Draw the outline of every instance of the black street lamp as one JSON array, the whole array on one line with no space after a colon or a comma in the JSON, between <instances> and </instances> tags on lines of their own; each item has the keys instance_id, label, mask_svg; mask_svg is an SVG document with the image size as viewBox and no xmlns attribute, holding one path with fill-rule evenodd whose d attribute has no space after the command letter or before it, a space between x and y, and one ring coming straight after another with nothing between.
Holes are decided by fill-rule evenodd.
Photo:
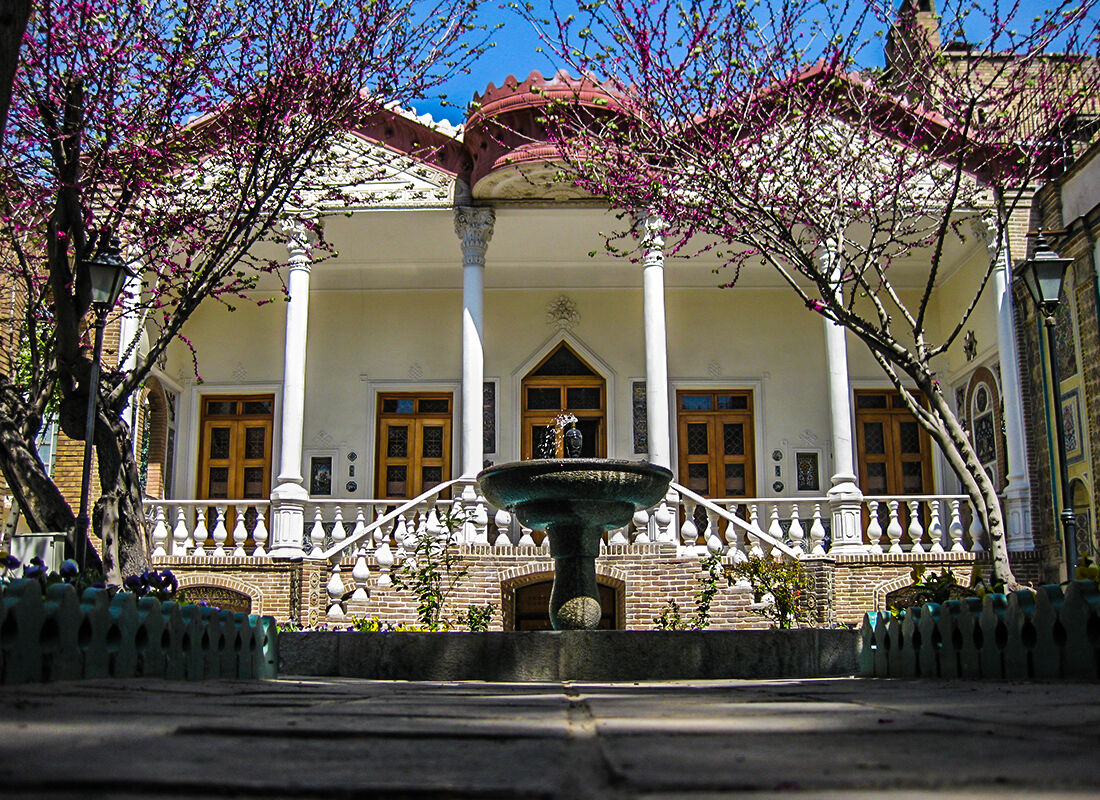
<instances>
[{"instance_id":1,"label":"black street lamp","mask_svg":"<svg viewBox=\"0 0 1100 800\"><path fill-rule=\"evenodd\" d=\"M1076 570L1076 523L1069 492L1060 386L1054 337L1055 315L1060 303L1060 297L1066 272L1073 259L1061 257L1051 249L1040 230L1036 237L1032 256L1020 264L1015 271L1016 278L1024 283L1043 318L1045 323L1053 397L1056 432L1055 436L1058 452L1060 488L1063 508L1060 514L1063 530L1068 579L1073 580Z\"/></svg>"},{"instance_id":2,"label":"black street lamp","mask_svg":"<svg viewBox=\"0 0 1100 800\"><path fill-rule=\"evenodd\" d=\"M89 528L89 487L100 371L100 362L107 315L117 302L127 279L131 274L120 258L120 250L117 239L113 237L87 265L91 287L91 301L95 316L95 341L90 374L81 482L80 506L75 525L75 546L78 563L85 566L85 545Z\"/></svg>"}]
</instances>

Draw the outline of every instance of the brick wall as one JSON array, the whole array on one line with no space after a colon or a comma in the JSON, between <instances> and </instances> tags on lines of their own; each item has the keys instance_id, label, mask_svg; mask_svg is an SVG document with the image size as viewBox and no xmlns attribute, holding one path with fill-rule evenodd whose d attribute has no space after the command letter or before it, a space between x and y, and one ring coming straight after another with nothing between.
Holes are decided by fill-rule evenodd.
<instances>
[{"instance_id":1,"label":"brick wall","mask_svg":"<svg viewBox=\"0 0 1100 800\"><path fill-rule=\"evenodd\" d=\"M329 602L326 588L331 576L327 562L284 561L256 558L164 558L156 559L157 568L171 568L184 585L211 585L242 592L252 598L254 613L270 614L283 621L293 617L313 626L325 622ZM815 557L803 560L817 601L813 622L858 624L866 611L883 609L886 592L910 584L909 574L915 563L925 563L932 572L949 568L966 584L976 564L989 574L988 557L966 553L888 554L857 556ZM616 628L649 630L669 599L678 603L684 617L694 614L701 570L699 558L678 558L674 544L654 544L628 547L608 546L596 562L597 579L616 590L619 612ZM487 546L461 546L454 551L467 574L451 595L445 616L455 617L471 605L495 606L491 630L513 629L515 588L552 577L552 558L535 547L498 552ZM378 587L379 567L372 557L367 559L371 572L368 602L348 601L347 615L377 619L389 623L417 623L416 599L409 591ZM748 607L753 598L747 589L722 586L711 607L711 627L716 629L769 627L770 623ZM1041 561L1037 552L1014 555L1013 563L1017 578L1025 583L1041 583ZM351 574L355 560L341 561L341 578L348 593L356 586Z\"/></svg>"}]
</instances>

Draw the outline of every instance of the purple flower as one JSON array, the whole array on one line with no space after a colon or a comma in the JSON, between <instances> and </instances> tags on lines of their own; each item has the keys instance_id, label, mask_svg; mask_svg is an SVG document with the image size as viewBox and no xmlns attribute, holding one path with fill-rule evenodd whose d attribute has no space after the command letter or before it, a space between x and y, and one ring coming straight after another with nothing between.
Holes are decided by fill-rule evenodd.
<instances>
[{"instance_id":1,"label":"purple flower","mask_svg":"<svg viewBox=\"0 0 1100 800\"><path fill-rule=\"evenodd\" d=\"M0 558L0 565L9 570L19 567L21 563L19 559L9 553Z\"/></svg>"},{"instance_id":2,"label":"purple flower","mask_svg":"<svg viewBox=\"0 0 1100 800\"><path fill-rule=\"evenodd\" d=\"M60 565L59 574L62 579L68 582L76 578L79 574L79 566L73 559L67 559Z\"/></svg>"}]
</instances>

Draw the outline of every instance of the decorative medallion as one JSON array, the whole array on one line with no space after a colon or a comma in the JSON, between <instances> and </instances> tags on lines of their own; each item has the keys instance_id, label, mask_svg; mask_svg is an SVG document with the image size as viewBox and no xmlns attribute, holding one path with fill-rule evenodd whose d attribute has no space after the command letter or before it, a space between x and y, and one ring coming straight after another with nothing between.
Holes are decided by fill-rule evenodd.
<instances>
[{"instance_id":1,"label":"decorative medallion","mask_svg":"<svg viewBox=\"0 0 1100 800\"><path fill-rule=\"evenodd\" d=\"M721 373L721 364L716 360L712 360L707 364L706 369L707 373L710 377L715 378L719 377Z\"/></svg>"},{"instance_id":2,"label":"decorative medallion","mask_svg":"<svg viewBox=\"0 0 1100 800\"><path fill-rule=\"evenodd\" d=\"M348 452L346 457L349 462L354 462L357 458L357 452L353 451Z\"/></svg>"},{"instance_id":3,"label":"decorative medallion","mask_svg":"<svg viewBox=\"0 0 1100 800\"><path fill-rule=\"evenodd\" d=\"M234 380L239 383L243 382L247 376L247 371L239 362L231 374Z\"/></svg>"},{"instance_id":4,"label":"decorative medallion","mask_svg":"<svg viewBox=\"0 0 1100 800\"><path fill-rule=\"evenodd\" d=\"M580 316L575 303L571 298L563 294L554 299L547 305L546 314L547 325L558 330L572 330L579 322Z\"/></svg>"},{"instance_id":5,"label":"decorative medallion","mask_svg":"<svg viewBox=\"0 0 1100 800\"><path fill-rule=\"evenodd\" d=\"M334 441L332 437L323 430L319 430L313 438L313 441L317 446L325 448L330 448Z\"/></svg>"},{"instance_id":6,"label":"decorative medallion","mask_svg":"<svg viewBox=\"0 0 1100 800\"><path fill-rule=\"evenodd\" d=\"M784 491L784 484L780 481L775 481L772 485L774 491L778 493Z\"/></svg>"},{"instance_id":7,"label":"decorative medallion","mask_svg":"<svg viewBox=\"0 0 1100 800\"><path fill-rule=\"evenodd\" d=\"M353 493L357 491L357 482L352 480L348 480L345 485L346 491Z\"/></svg>"},{"instance_id":8,"label":"decorative medallion","mask_svg":"<svg viewBox=\"0 0 1100 800\"><path fill-rule=\"evenodd\" d=\"M408 373L408 377L412 380L416 381L422 379L424 372L423 367L418 362L414 362L409 366Z\"/></svg>"},{"instance_id":9,"label":"decorative medallion","mask_svg":"<svg viewBox=\"0 0 1100 800\"><path fill-rule=\"evenodd\" d=\"M773 460L777 462L782 460L783 456L783 450L778 449L773 450L771 455Z\"/></svg>"}]
</instances>

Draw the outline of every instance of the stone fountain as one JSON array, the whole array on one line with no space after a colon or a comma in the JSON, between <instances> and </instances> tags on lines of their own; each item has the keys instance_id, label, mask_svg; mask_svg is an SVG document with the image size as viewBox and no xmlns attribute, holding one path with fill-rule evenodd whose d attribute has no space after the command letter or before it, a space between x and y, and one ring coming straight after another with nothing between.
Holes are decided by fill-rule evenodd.
<instances>
[{"instance_id":1,"label":"stone fountain","mask_svg":"<svg viewBox=\"0 0 1100 800\"><path fill-rule=\"evenodd\" d=\"M628 525L636 511L651 507L663 499L673 475L668 469L645 462L577 457L581 449L580 431L573 427L564 432L566 458L547 458L501 464L484 470L477 477L482 495L493 505L509 510L526 527L546 531L552 556L555 560L555 573L549 609L551 623L555 630L597 628L601 613L594 563L603 533Z\"/></svg>"}]
</instances>

